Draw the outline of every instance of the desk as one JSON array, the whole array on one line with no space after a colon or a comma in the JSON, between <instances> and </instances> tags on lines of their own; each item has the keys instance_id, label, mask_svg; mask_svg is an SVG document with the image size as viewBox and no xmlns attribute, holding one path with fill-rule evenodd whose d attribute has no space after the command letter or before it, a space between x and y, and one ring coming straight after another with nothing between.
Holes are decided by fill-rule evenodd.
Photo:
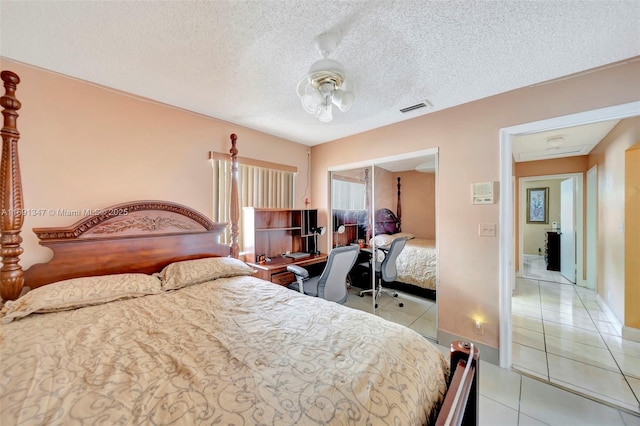
<instances>
[{"instance_id":1,"label":"desk","mask_svg":"<svg viewBox=\"0 0 640 426\"><path fill-rule=\"evenodd\" d=\"M248 265L257 270L257 272L254 276L283 286L287 286L296 281L293 273L287 271L287 265L296 265L306 268L311 265L315 265L323 263L327 261L327 254L323 253L318 255L310 255L307 257L296 259L285 257L274 257L269 261L261 264L257 263L247 263Z\"/></svg>"},{"instance_id":2,"label":"desk","mask_svg":"<svg viewBox=\"0 0 640 426\"><path fill-rule=\"evenodd\" d=\"M354 286L365 289L370 289L372 286L373 269L372 258L374 252L373 247L368 245L360 248L360 254L350 274ZM375 250L379 250L386 254L391 246L389 245L384 246L378 245Z\"/></svg>"}]
</instances>

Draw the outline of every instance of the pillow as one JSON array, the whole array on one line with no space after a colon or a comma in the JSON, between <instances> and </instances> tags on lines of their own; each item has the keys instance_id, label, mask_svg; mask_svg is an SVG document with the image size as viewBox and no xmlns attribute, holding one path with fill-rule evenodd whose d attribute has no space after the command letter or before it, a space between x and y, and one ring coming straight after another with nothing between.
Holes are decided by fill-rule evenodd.
<instances>
[{"instance_id":1,"label":"pillow","mask_svg":"<svg viewBox=\"0 0 640 426\"><path fill-rule=\"evenodd\" d=\"M13 320L27 316L33 313L43 313L70 310L82 307L101 304L116 300L144 296L150 294L157 294L162 292L161 282L158 278L150 275L138 273L75 278L57 282L33 289L15 301L7 301L0 313L3 323L7 323Z\"/></svg>"},{"instance_id":2,"label":"pillow","mask_svg":"<svg viewBox=\"0 0 640 426\"><path fill-rule=\"evenodd\" d=\"M376 246L386 246L390 245L392 241L398 238L407 237L407 239L412 239L416 237L413 234L404 232L393 234L380 234L371 239L369 244L373 246L374 242Z\"/></svg>"},{"instance_id":3,"label":"pillow","mask_svg":"<svg viewBox=\"0 0 640 426\"><path fill-rule=\"evenodd\" d=\"M159 274L156 274L162 282L162 286L163 290L172 290L221 278L254 274L256 271L241 261L237 259L229 257L213 257L200 259L175 262L166 266Z\"/></svg>"}]
</instances>

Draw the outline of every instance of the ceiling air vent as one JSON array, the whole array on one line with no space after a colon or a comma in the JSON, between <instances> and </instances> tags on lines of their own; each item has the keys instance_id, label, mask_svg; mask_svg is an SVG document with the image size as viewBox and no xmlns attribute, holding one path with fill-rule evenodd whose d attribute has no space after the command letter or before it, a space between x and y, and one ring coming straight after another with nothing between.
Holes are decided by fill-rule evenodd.
<instances>
[{"instance_id":1,"label":"ceiling air vent","mask_svg":"<svg viewBox=\"0 0 640 426\"><path fill-rule=\"evenodd\" d=\"M399 111L402 113L406 113L419 109L432 106L431 103L425 100L414 105L403 108L402 107Z\"/></svg>"}]
</instances>

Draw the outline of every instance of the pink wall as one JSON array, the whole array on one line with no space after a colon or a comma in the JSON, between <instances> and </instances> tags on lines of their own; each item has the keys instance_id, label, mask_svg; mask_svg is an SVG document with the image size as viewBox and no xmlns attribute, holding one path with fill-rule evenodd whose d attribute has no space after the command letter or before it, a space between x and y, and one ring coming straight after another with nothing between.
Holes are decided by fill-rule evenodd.
<instances>
[{"instance_id":1,"label":"pink wall","mask_svg":"<svg viewBox=\"0 0 640 426\"><path fill-rule=\"evenodd\" d=\"M589 156L589 169L597 164L598 199L597 242L597 292L606 302L621 323L625 324L625 204L625 151L640 139L640 117L621 121L592 151Z\"/></svg>"},{"instance_id":2,"label":"pink wall","mask_svg":"<svg viewBox=\"0 0 640 426\"><path fill-rule=\"evenodd\" d=\"M501 128L638 100L638 86L640 82L640 62L636 61L541 85L524 88L412 119L324 144L312 147L312 188L314 206L325 216L328 204L328 168L335 166L431 148L439 148L438 190L439 194L438 222L439 257L438 318L439 331L470 339L495 348L499 348L499 238L478 237L478 223L499 223L499 204L487 205L470 205L470 187L473 182L499 181L500 163L499 132ZM473 319L476 315L484 321L484 336L474 334Z\"/></svg>"},{"instance_id":3,"label":"pink wall","mask_svg":"<svg viewBox=\"0 0 640 426\"><path fill-rule=\"evenodd\" d=\"M436 205L435 182L435 173L423 173L415 171L408 171L395 174L401 178L402 226L403 231L411 233L421 238L435 239L436 233Z\"/></svg>"},{"instance_id":4,"label":"pink wall","mask_svg":"<svg viewBox=\"0 0 640 426\"><path fill-rule=\"evenodd\" d=\"M0 58L0 68L16 72L21 78L16 97L23 103L17 125L21 134L19 146L25 205L28 209L96 209L132 200L157 199L183 203L212 218L212 169L208 159L208 151L229 152L229 134L237 133L240 155L278 163L285 163L298 168L296 206L302 208L307 176L307 155L308 147L233 124L111 90ZM22 234L24 251L21 263L25 269L33 263L46 261L51 255L49 250L38 245L32 227L69 226L80 218L48 213L44 216L29 216L25 218Z\"/></svg>"}]
</instances>

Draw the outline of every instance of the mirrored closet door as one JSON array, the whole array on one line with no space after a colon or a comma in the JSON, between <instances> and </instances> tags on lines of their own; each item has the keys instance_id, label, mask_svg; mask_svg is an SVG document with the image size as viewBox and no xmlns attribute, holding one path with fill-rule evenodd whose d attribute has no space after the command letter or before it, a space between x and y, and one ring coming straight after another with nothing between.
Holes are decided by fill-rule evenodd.
<instances>
[{"instance_id":1,"label":"mirrored closet door","mask_svg":"<svg viewBox=\"0 0 640 426\"><path fill-rule=\"evenodd\" d=\"M349 244L361 244L361 257L351 273L352 287L347 304L405 325L430 338L437 339L437 290L436 204L437 150L431 152L373 161L371 166L349 168L331 171L333 246ZM392 257L395 262L385 265L385 258L389 263Z\"/></svg>"}]
</instances>

